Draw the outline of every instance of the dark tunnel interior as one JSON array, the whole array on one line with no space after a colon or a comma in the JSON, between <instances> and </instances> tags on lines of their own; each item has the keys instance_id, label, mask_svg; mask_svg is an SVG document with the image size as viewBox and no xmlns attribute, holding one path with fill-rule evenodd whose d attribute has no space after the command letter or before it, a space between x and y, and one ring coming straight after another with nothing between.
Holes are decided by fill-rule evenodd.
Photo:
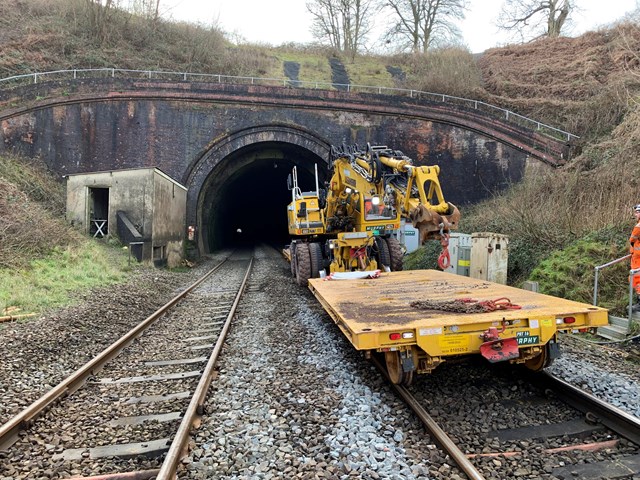
<instances>
[{"instance_id":1,"label":"dark tunnel interior","mask_svg":"<svg viewBox=\"0 0 640 480\"><path fill-rule=\"evenodd\" d=\"M205 249L210 252L225 248L254 245L260 243L267 243L280 248L289 242L286 208L291 201L291 192L287 187L287 178L292 171L293 167L297 166L299 184L303 191L315 190L314 164L318 166L320 187L328 176L325 161L313 153L303 148L291 144L266 142L249 146L235 152L227 157L212 171L202 205L203 241Z\"/></svg>"}]
</instances>

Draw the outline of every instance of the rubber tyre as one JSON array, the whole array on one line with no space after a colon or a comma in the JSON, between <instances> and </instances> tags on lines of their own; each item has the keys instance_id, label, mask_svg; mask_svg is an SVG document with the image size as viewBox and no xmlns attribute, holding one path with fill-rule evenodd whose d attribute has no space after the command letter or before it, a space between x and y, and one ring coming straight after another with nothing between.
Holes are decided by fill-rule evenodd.
<instances>
[{"instance_id":1,"label":"rubber tyre","mask_svg":"<svg viewBox=\"0 0 640 480\"><path fill-rule=\"evenodd\" d=\"M296 245L297 244L293 243L290 246L290 267L292 276L295 280L296 276L296 257L295 259L296 251Z\"/></svg>"},{"instance_id":2,"label":"rubber tyre","mask_svg":"<svg viewBox=\"0 0 640 480\"><path fill-rule=\"evenodd\" d=\"M389 249L388 245L384 238L380 237L375 237L374 242L374 257L377 263L377 269L384 271L384 266L391 268L391 261Z\"/></svg>"},{"instance_id":3,"label":"rubber tyre","mask_svg":"<svg viewBox=\"0 0 640 480\"><path fill-rule=\"evenodd\" d=\"M311 278L320 278L320 272L323 268L323 261L322 248L319 243L310 243L309 246L310 259L311 271Z\"/></svg>"},{"instance_id":4,"label":"rubber tyre","mask_svg":"<svg viewBox=\"0 0 640 480\"><path fill-rule=\"evenodd\" d=\"M394 237L390 237L386 239L388 247L390 258L390 267L392 271L403 271L403 254L400 242Z\"/></svg>"},{"instance_id":5,"label":"rubber tyre","mask_svg":"<svg viewBox=\"0 0 640 480\"><path fill-rule=\"evenodd\" d=\"M307 286L308 280L311 276L311 262L309 249L308 244L304 243L299 243L296 248L296 279L297 283L301 286Z\"/></svg>"}]
</instances>

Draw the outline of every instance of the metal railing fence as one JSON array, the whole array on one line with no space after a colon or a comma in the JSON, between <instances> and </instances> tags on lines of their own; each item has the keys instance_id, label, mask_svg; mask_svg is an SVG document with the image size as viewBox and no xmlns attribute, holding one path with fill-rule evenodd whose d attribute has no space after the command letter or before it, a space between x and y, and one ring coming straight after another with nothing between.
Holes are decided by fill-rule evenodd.
<instances>
[{"instance_id":1,"label":"metal railing fence","mask_svg":"<svg viewBox=\"0 0 640 480\"><path fill-rule=\"evenodd\" d=\"M599 285L599 274L600 270L627 260L631 257L631 253L627 255L606 263L595 267L593 301L593 305L597 306L598 291ZM640 268L636 269L631 269L629 272L629 292L628 315L629 322L631 323L632 317L633 298L634 296L633 282L635 275L640 274Z\"/></svg>"},{"instance_id":2,"label":"metal railing fence","mask_svg":"<svg viewBox=\"0 0 640 480\"><path fill-rule=\"evenodd\" d=\"M629 259L631 256L629 253L628 255L621 257L601 265L596 266L594 269L594 283L593 300L592 305L597 306L598 293L599 285L599 272L603 269Z\"/></svg>"},{"instance_id":3,"label":"metal railing fence","mask_svg":"<svg viewBox=\"0 0 640 480\"><path fill-rule=\"evenodd\" d=\"M316 82L292 80L287 78L275 78L182 72L124 69L112 68L60 70L17 75L0 79L0 88L26 84L36 84L43 81L63 80L87 78L93 78L97 74L113 78L128 78L137 77L152 80L159 80L226 83L309 88L314 89L335 89L349 92L407 96L413 98L458 105L488 113L508 122L536 130L543 134L554 138L569 141L576 140L580 137L573 134L497 106L476 100L442 94L410 89L352 84L341 84L326 82Z\"/></svg>"}]
</instances>

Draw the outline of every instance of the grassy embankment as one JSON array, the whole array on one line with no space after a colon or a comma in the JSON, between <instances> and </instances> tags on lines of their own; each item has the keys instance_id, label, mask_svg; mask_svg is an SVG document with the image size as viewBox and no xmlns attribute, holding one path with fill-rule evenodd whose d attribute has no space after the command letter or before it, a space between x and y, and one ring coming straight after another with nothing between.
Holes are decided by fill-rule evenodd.
<instances>
[{"instance_id":1,"label":"grassy embankment","mask_svg":"<svg viewBox=\"0 0 640 480\"><path fill-rule=\"evenodd\" d=\"M562 168L551 170L530 167L523 181L502 192L494 192L487 202L463 209L461 231L469 233L483 231L509 235L509 283L518 286L526 279L539 281L541 292L590 303L593 293L594 267L628 254L627 239L634 222L631 207L640 202L640 56L640 30L636 24L623 24L611 29L588 33L575 39L563 38L541 40L525 45L489 50L477 61L485 92L478 95L488 101L579 135L578 154ZM602 271L600 304L622 315L628 300L627 277L628 262ZM432 246L408 259L411 267L433 267L437 246Z\"/></svg>"},{"instance_id":2,"label":"grassy embankment","mask_svg":"<svg viewBox=\"0 0 640 480\"><path fill-rule=\"evenodd\" d=\"M64 219L65 201L64 187L53 178L39 162L3 154L0 158L0 280L0 317L9 314L16 316L31 313L39 313L49 308L65 305L71 303L74 292L85 291L94 286L123 281L129 270L126 253L117 247L84 237L69 226Z\"/></svg>"}]
</instances>

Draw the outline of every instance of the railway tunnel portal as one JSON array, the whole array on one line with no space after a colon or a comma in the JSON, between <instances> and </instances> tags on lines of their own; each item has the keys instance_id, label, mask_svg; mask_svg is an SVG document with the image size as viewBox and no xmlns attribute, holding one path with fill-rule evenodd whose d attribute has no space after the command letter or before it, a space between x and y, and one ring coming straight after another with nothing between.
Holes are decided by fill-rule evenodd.
<instances>
[{"instance_id":1,"label":"railway tunnel portal","mask_svg":"<svg viewBox=\"0 0 640 480\"><path fill-rule=\"evenodd\" d=\"M544 136L535 128L526 128L485 113L469 105L455 105L407 96L255 85L109 78L92 80L43 83L0 92L0 151L16 152L31 157L41 156L55 174L61 175L154 166L187 187L186 226L195 226L198 251L204 254L238 240L237 229L242 230L242 239L281 242L287 235L285 209L290 197L285 181L293 166L297 166L303 189L313 184L313 167L316 163L322 180L327 179L326 161L331 144L385 145L401 150L419 165L441 165L441 184L448 200L462 207L479 201L518 182L530 168L553 168L568 159L572 147L569 142Z\"/></svg>"},{"instance_id":2,"label":"railway tunnel portal","mask_svg":"<svg viewBox=\"0 0 640 480\"><path fill-rule=\"evenodd\" d=\"M317 164L320 181L326 180L326 161L329 145L305 132L298 131L285 127L269 127L250 132L243 132L232 136L228 143L212 150L200 163L199 167L208 172L200 187L189 190L197 207L188 220L199 227L198 241L200 251L207 252L238 243L253 244L268 241L278 244L286 244L288 237L285 206L291 201L291 192L286 189L287 178L295 165L298 170L301 184L309 189L315 184L314 173Z\"/></svg>"}]
</instances>

